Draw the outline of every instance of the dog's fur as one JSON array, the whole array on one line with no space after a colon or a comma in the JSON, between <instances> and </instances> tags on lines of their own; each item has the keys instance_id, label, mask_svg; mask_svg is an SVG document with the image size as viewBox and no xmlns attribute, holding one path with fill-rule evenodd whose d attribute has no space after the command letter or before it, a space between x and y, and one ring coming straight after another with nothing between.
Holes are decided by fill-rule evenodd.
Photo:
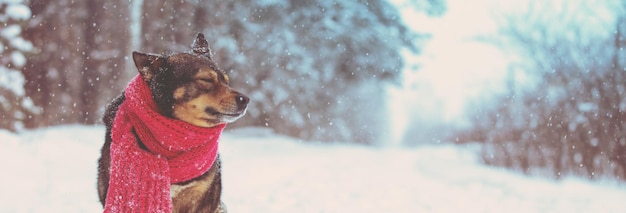
<instances>
[{"instance_id":1,"label":"dog's fur","mask_svg":"<svg viewBox=\"0 0 626 213\"><path fill-rule=\"evenodd\" d=\"M178 53L167 55L161 55L133 52L133 59L140 74L150 87L154 100L158 107L159 112L163 115L184 121L197 126L206 127L211 127L219 124L233 122L245 114L249 98L229 87L229 77L217 67L211 58L210 50L207 43L202 34L198 34L193 46L194 51L187 53ZM170 190L174 212L227 212L220 200L221 192L221 168L219 155L211 169L206 173L187 182L171 185ZM114 119L119 107L124 101L126 96L122 93L107 106L104 114L103 121L106 126L105 142L101 150L98 169L98 190L101 203L105 204L109 181L111 131ZM139 145L143 148L143 144L138 140Z\"/></svg>"}]
</instances>

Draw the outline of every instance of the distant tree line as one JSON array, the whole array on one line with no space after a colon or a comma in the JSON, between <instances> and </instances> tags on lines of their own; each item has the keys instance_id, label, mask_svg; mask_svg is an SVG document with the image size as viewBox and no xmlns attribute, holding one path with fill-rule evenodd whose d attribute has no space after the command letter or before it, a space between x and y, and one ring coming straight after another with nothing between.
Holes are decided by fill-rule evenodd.
<instances>
[{"instance_id":1,"label":"distant tree line","mask_svg":"<svg viewBox=\"0 0 626 213\"><path fill-rule=\"evenodd\" d=\"M522 13L507 14L502 17L499 37L491 41L520 55L522 59L509 70L508 93L497 101L496 106L489 109L474 111L474 127L458 136L464 141L472 140L485 142L482 158L488 164L503 166L517 169L529 174L542 174L560 178L564 175L576 175L594 179L604 177L616 177L626 181L626 102L626 55L624 51L626 44L626 1L598 4L582 1L568 1L557 5L553 2L532 1ZM533 79L534 86L520 85L520 76ZM597 17L598 13L607 14L608 10L612 16Z\"/></svg>"},{"instance_id":2,"label":"distant tree line","mask_svg":"<svg viewBox=\"0 0 626 213\"><path fill-rule=\"evenodd\" d=\"M98 124L105 105L122 90L130 78L137 73L129 56L133 50L157 53L187 51L194 34L204 32L211 43L219 66L231 75L233 86L248 94L252 98L247 117L232 126L267 126L278 132L306 139L329 141L353 141L365 143L373 142L384 128L383 85L396 79L403 64L399 52L403 47L419 52L418 41L425 36L408 31L396 9L385 0L367 1L358 0L344 1L317 0L313 1L280 0L274 1L136 1L113 0L109 1L32 0L27 2L32 11L32 16L23 26L22 36L32 43L35 49L21 70L25 79L25 94L40 110L23 112L25 116L5 122L0 128L9 128L16 120L23 122L25 129L71 123ZM412 0L413 4L432 5L423 9L432 16L443 12L443 1L430 1Z\"/></svg>"}]
</instances>

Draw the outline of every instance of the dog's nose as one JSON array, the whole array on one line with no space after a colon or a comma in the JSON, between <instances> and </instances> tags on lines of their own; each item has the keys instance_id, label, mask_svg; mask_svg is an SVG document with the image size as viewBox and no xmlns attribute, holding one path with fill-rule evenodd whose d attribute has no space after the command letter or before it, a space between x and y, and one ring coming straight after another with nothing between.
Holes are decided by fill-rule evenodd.
<instances>
[{"instance_id":1,"label":"dog's nose","mask_svg":"<svg viewBox=\"0 0 626 213\"><path fill-rule=\"evenodd\" d=\"M241 110L246 108L248 103L249 103L249 98L247 96L243 95L238 95L240 96L235 97L236 102L239 109Z\"/></svg>"}]
</instances>

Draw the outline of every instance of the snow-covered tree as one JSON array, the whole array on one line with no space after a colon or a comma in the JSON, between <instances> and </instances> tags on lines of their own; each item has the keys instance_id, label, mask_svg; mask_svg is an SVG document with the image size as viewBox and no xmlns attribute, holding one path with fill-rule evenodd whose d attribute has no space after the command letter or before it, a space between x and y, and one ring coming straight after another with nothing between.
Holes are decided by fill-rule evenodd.
<instances>
[{"instance_id":1,"label":"snow-covered tree","mask_svg":"<svg viewBox=\"0 0 626 213\"><path fill-rule=\"evenodd\" d=\"M384 131L384 98L382 92L382 83L396 77L403 63L398 50L405 46L416 48L412 42L414 38L400 22L395 8L383 1L270 1L264 2L251 1L234 4L230 3L220 3L216 5L220 12L214 21L228 23L216 29L207 29L210 33L221 39L217 41L218 57L227 70L232 70L232 75L238 85L248 91L253 101L249 113L251 125L267 125L281 133L307 139L330 141L349 141L372 142ZM215 8L207 5L205 11Z\"/></svg>"},{"instance_id":2,"label":"snow-covered tree","mask_svg":"<svg viewBox=\"0 0 626 213\"><path fill-rule=\"evenodd\" d=\"M502 15L501 36L496 43L516 54L522 58L518 71L537 80L530 88L523 91L517 90L515 74L510 75L510 93L501 99L493 110L482 112L476 121L481 125L475 130L482 131L486 144L484 159L487 163L520 169L527 173L548 172L556 178L566 174L581 175L592 179L602 176L614 176L626 180L626 80L624 55L626 24L626 4L622 1L609 1L599 4L586 1L549 2L543 1L531 1L527 8L522 8L521 12ZM606 14L597 18L595 14Z\"/></svg>"},{"instance_id":3,"label":"snow-covered tree","mask_svg":"<svg viewBox=\"0 0 626 213\"><path fill-rule=\"evenodd\" d=\"M21 36L24 25L31 16L31 12L23 0L0 0L0 100L0 128L12 130L18 130L23 128L23 120L27 119L27 114L39 113L39 108L35 106L30 98L26 96L24 88L25 79L20 69L26 64L27 57L34 49L32 44Z\"/></svg>"}]
</instances>

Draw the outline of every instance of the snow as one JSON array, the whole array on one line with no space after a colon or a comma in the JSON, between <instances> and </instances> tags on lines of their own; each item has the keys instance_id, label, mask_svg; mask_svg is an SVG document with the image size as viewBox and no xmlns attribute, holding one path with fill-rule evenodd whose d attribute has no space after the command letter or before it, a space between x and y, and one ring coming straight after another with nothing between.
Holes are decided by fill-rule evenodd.
<instances>
[{"instance_id":1,"label":"snow","mask_svg":"<svg viewBox=\"0 0 626 213\"><path fill-rule=\"evenodd\" d=\"M12 52L11 55L11 60L14 65L18 67L23 67L26 63L26 57L20 52Z\"/></svg>"},{"instance_id":2,"label":"snow","mask_svg":"<svg viewBox=\"0 0 626 213\"><path fill-rule=\"evenodd\" d=\"M25 93L23 86L25 82L24 75L23 77L22 73L16 70L6 68L2 66L0 66L0 88L4 88L19 96L23 96Z\"/></svg>"},{"instance_id":3,"label":"snow","mask_svg":"<svg viewBox=\"0 0 626 213\"><path fill-rule=\"evenodd\" d=\"M558 182L540 178L523 176L512 172L483 166L477 161L475 145L456 146L452 145L424 146L413 148L394 148L370 147L340 143L336 144L306 143L295 139L273 134L266 129L227 130L221 140L221 152L223 161L224 201L231 212L478 212L623 212L626 189L625 185L606 180L594 182L570 178ZM101 212L96 191L96 164L105 128L98 126L61 126L44 129L26 131L16 134L0 130L0 193L0 212Z\"/></svg>"},{"instance_id":4,"label":"snow","mask_svg":"<svg viewBox=\"0 0 626 213\"><path fill-rule=\"evenodd\" d=\"M25 20L31 17L31 12L29 7L27 6L19 3L24 3L19 1L15 3L17 4L9 4L6 9L6 14L14 19L19 20Z\"/></svg>"},{"instance_id":5,"label":"snow","mask_svg":"<svg viewBox=\"0 0 626 213\"><path fill-rule=\"evenodd\" d=\"M7 39L11 39L17 36L21 33L21 27L18 25L8 25L10 26L6 26L1 32L0 30L0 35Z\"/></svg>"}]
</instances>

